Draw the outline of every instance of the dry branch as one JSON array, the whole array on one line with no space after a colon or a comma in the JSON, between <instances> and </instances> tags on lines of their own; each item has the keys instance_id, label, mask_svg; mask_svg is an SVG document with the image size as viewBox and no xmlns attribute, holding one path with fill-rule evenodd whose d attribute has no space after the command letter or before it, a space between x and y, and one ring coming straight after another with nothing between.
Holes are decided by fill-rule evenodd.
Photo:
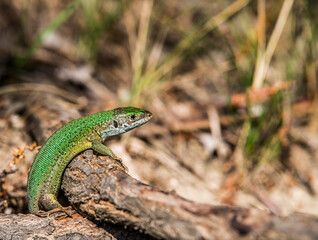
<instances>
[{"instance_id":1,"label":"dry branch","mask_svg":"<svg viewBox=\"0 0 318 240\"><path fill-rule=\"evenodd\" d=\"M136 180L123 171L122 167L110 158L94 155L90 149L80 155L71 162L64 175L62 186L69 200L81 214L98 221L107 221L143 231L148 234L157 238L170 239L257 239L262 236L266 239L297 239L305 237L309 239L314 239L318 237L318 229L314 227L318 222L318 218L299 213L293 214L285 218L278 217L261 210L226 206L215 206L197 203L184 199L172 192L164 192Z\"/></svg>"},{"instance_id":2,"label":"dry branch","mask_svg":"<svg viewBox=\"0 0 318 240\"><path fill-rule=\"evenodd\" d=\"M32 214L20 214L16 215L12 214L8 215L4 214L0 214L0 239L13 239L17 240L28 239L103 239L107 240L109 239L113 239L111 234L110 234L102 228L97 227L96 225L87 219L81 217L80 215L74 216L74 218L55 219L56 215L45 218L38 217Z\"/></svg>"}]
</instances>

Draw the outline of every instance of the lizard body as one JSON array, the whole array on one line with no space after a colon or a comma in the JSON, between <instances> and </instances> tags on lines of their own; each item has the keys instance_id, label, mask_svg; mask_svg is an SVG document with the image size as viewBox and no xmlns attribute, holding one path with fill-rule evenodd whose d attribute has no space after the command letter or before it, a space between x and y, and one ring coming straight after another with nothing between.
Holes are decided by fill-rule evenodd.
<instances>
[{"instance_id":1,"label":"lizard body","mask_svg":"<svg viewBox=\"0 0 318 240\"><path fill-rule=\"evenodd\" d=\"M39 151L35 158L29 173L27 189L28 195L28 207L30 212L40 216L43 215L42 209L49 211L57 208L64 209L57 200L57 195L60 187L62 175L67 165L76 155L85 150L90 148L101 154L110 156L120 161L120 159L107 147L101 143L108 137L121 134L146 123L152 118L152 114L145 110L132 107L119 108L86 116L72 121L62 127L52 134Z\"/></svg>"}]
</instances>

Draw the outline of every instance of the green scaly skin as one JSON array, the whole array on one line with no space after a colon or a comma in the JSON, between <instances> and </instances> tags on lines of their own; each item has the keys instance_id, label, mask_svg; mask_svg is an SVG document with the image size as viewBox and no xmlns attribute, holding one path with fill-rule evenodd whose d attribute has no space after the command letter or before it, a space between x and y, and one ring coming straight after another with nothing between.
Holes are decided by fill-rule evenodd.
<instances>
[{"instance_id":1,"label":"green scaly skin","mask_svg":"<svg viewBox=\"0 0 318 240\"><path fill-rule=\"evenodd\" d=\"M28 207L30 212L40 216L47 215L43 210L50 211L57 208L63 211L63 208L57 200L57 195L60 187L62 174L70 161L79 153L87 149L92 149L101 154L110 156L120 161L120 159L108 148L101 143L108 137L121 134L146 123L152 118L152 114L145 110L132 107L126 107L98 113L74 120L65 125L56 131L46 142L39 151L33 163L29 173L27 189L28 197Z\"/></svg>"}]
</instances>

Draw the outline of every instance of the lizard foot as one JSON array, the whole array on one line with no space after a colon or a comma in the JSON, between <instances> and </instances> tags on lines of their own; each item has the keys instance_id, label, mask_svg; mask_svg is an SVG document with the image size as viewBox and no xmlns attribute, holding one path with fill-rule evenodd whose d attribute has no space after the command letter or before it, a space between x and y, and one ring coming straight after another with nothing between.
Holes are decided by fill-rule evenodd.
<instances>
[{"instance_id":1,"label":"lizard foot","mask_svg":"<svg viewBox=\"0 0 318 240\"><path fill-rule=\"evenodd\" d=\"M54 218L58 220L59 219L65 218L67 216L71 218L73 214L69 211L73 209L71 206L66 206L68 207L61 207L55 208L51 210L47 211L39 210L39 211L36 215L40 217L48 217L53 214L58 212L65 213Z\"/></svg>"},{"instance_id":2,"label":"lizard foot","mask_svg":"<svg viewBox=\"0 0 318 240\"><path fill-rule=\"evenodd\" d=\"M118 162L123 168L126 173L128 173L128 167L123 163L122 159L116 156L112 156L113 159L117 161L115 162Z\"/></svg>"}]
</instances>

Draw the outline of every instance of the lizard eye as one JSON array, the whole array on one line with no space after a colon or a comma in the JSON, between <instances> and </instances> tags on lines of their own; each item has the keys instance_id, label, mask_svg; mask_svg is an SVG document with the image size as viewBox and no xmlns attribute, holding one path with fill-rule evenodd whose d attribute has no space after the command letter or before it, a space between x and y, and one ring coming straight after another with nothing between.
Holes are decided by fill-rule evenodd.
<instances>
[{"instance_id":1,"label":"lizard eye","mask_svg":"<svg viewBox=\"0 0 318 240\"><path fill-rule=\"evenodd\" d=\"M113 120L113 126L116 128L118 128L118 124L119 125L117 121L115 120Z\"/></svg>"},{"instance_id":2,"label":"lizard eye","mask_svg":"<svg viewBox=\"0 0 318 240\"><path fill-rule=\"evenodd\" d=\"M137 119L136 118L136 116L137 115L134 114L130 115L130 119L133 120Z\"/></svg>"}]
</instances>

